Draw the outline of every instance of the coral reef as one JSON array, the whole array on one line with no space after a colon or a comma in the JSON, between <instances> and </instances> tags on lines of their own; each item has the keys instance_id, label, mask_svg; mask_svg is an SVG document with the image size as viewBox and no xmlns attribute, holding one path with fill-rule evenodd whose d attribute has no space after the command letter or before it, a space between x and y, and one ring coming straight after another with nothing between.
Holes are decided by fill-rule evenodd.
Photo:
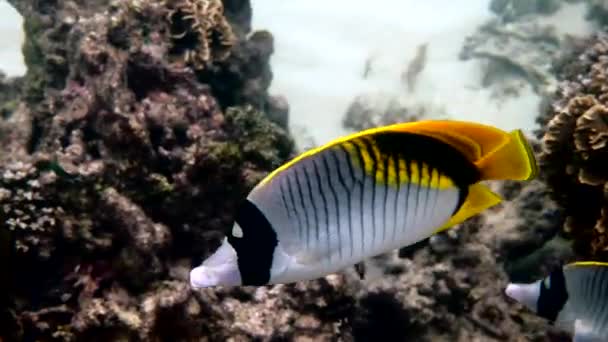
<instances>
[{"instance_id":1,"label":"coral reef","mask_svg":"<svg viewBox=\"0 0 608 342\"><path fill-rule=\"evenodd\" d=\"M405 99L389 94L378 93L380 94L368 94L356 96L347 109L342 121L343 128L353 131L358 131L373 127L402 122L415 121L424 118L440 119L446 117L445 107L436 107L426 103L409 102Z\"/></svg>"},{"instance_id":2,"label":"coral reef","mask_svg":"<svg viewBox=\"0 0 608 342\"><path fill-rule=\"evenodd\" d=\"M16 7L24 13L27 39L24 49L28 71L24 81L22 103L17 100L0 120L0 186L1 236L9 232L14 240L15 251L10 257L14 268L28 271L12 273L10 315L2 312L0 326L17 328L2 333L5 340L155 340L164 334L200 336L215 323L199 315L203 303L191 292L181 269L186 269L213 251L231 221L236 205L256 182L291 156L293 143L285 130L270 121L263 111L275 100L267 94L267 75L273 39L268 33L253 33L250 38L240 25L227 45L231 25L221 14L221 2L103 1L92 3L23 1ZM204 69L184 63L174 49L186 43L175 37L174 23L181 14L197 31L197 40L188 42L196 53L209 56ZM232 84L231 97L222 96L226 90L220 87L226 79ZM190 13L183 5L202 6ZM284 104L272 104L286 115ZM217 83L203 81L212 74ZM226 34L220 40L216 35L218 29ZM236 12L238 0L229 5ZM194 20L206 22L195 27Z\"/></svg>"},{"instance_id":3,"label":"coral reef","mask_svg":"<svg viewBox=\"0 0 608 342\"><path fill-rule=\"evenodd\" d=\"M413 121L418 120L420 114L411 112L413 111L400 105L396 99L387 99L380 97L379 98L361 95L354 99L348 108L342 122L344 128L354 131L359 131L367 128L401 122ZM381 100L383 103L379 103L375 100Z\"/></svg>"},{"instance_id":4,"label":"coral reef","mask_svg":"<svg viewBox=\"0 0 608 342\"><path fill-rule=\"evenodd\" d=\"M538 120L543 129L540 133L544 142L541 162L547 182L551 187L557 201L565 210L566 220L563 228L575 241L574 247L579 257L608 260L608 199L608 169L605 161L608 156L608 87L606 82L608 75L608 34L600 32L587 42L587 47L581 54L562 66L561 82L552 102Z\"/></svg>"},{"instance_id":5,"label":"coral reef","mask_svg":"<svg viewBox=\"0 0 608 342\"><path fill-rule=\"evenodd\" d=\"M21 91L22 85L22 78L7 78L0 70L0 117L7 118L16 110L18 103L17 99Z\"/></svg>"},{"instance_id":6,"label":"coral reef","mask_svg":"<svg viewBox=\"0 0 608 342\"><path fill-rule=\"evenodd\" d=\"M555 85L556 81L549 61L559 58L564 46L563 38L558 34L553 26L542 25L531 18L506 25L500 19L494 19L481 26L477 33L466 38L464 45L461 51L460 58L464 60L477 59L487 60L488 65L484 76L483 85L487 87L497 82L505 82L505 77L517 80L522 79L529 83L538 94L545 94L551 92Z\"/></svg>"},{"instance_id":7,"label":"coral reef","mask_svg":"<svg viewBox=\"0 0 608 342\"><path fill-rule=\"evenodd\" d=\"M559 64L561 60L567 59L582 37L586 35L589 28L602 26L604 18L603 1L559 0L537 0L531 1L509 0L493 0L489 8L498 15L479 27L477 32L467 37L460 54L462 60L481 59L485 64L482 85L490 88L497 99L519 95L521 89L529 84L534 92L543 97L549 96L555 91L557 84L555 64ZM571 23L567 26L561 25L560 18L567 18ZM581 6L589 11L586 16L580 12ZM561 13L554 13L559 9Z\"/></svg>"},{"instance_id":8,"label":"coral reef","mask_svg":"<svg viewBox=\"0 0 608 342\"><path fill-rule=\"evenodd\" d=\"M604 0L589 0L588 2L589 8L587 17L598 22L601 27L608 25L608 1Z\"/></svg>"},{"instance_id":9,"label":"coral reef","mask_svg":"<svg viewBox=\"0 0 608 342\"><path fill-rule=\"evenodd\" d=\"M551 14L557 11L562 4L563 0L492 0L490 4L490 9L505 21L513 21L522 16L540 14Z\"/></svg>"},{"instance_id":10,"label":"coral reef","mask_svg":"<svg viewBox=\"0 0 608 342\"><path fill-rule=\"evenodd\" d=\"M183 61L191 65L196 69L202 69L215 60L225 60L229 55L231 49L235 43L236 38L228 21L224 15L223 4L221 0L176 0L168 3L169 12L168 17L172 28L174 44L173 45L174 53L180 54ZM215 43L215 48L211 48Z\"/></svg>"},{"instance_id":11,"label":"coral reef","mask_svg":"<svg viewBox=\"0 0 608 342\"><path fill-rule=\"evenodd\" d=\"M533 252L554 239L562 217L553 205L539 206L548 199L542 183L508 184L500 191L514 201L407 250L387 254L368 262L370 271L362 282L352 270L310 282L255 288L223 288L194 291L188 285L188 270L216 249L220 239L231 225L236 205L263 176L293 155L293 143L286 130L289 107L284 98L267 94L273 76L268 62L273 50L273 36L267 31L250 32L251 6L247 0L223 0L224 15L220 18L219 1L157 1L145 0L81 2L9 0L24 15L27 40L24 49L29 72L23 80L21 99L2 99L3 103L14 102L0 119L0 245L12 239L14 249L8 256L12 269L0 267L2 282L0 305L8 300L9 308L0 307L0 338L5 341L225 341L272 340L359 341L392 336L421 341L548 341L562 336L501 294L509 277L520 277L531 272L544 272L542 265L516 261L513 255L528 255L549 265L554 260L555 250L538 256ZM366 98L354 106L345 124L354 129L419 118L425 110L392 102L381 104L377 115Z\"/></svg>"}]
</instances>

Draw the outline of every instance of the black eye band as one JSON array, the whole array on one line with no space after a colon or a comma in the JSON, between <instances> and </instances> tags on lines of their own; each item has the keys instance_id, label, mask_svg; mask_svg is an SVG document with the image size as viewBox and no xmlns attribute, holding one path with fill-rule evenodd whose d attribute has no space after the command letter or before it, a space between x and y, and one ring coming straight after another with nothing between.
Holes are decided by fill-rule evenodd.
<instances>
[{"instance_id":1,"label":"black eye band","mask_svg":"<svg viewBox=\"0 0 608 342\"><path fill-rule=\"evenodd\" d=\"M228 241L233 247L237 254L237 261L242 281L242 285L253 285L258 286L267 284L270 280L270 272L272 265L274 251L278 242L276 233L269 222L261 211L249 200L245 200L242 204L237 214L236 221L242 231L242 237L238 238L232 235L232 231L228 236Z\"/></svg>"},{"instance_id":2,"label":"black eye band","mask_svg":"<svg viewBox=\"0 0 608 342\"><path fill-rule=\"evenodd\" d=\"M549 286L546 286L546 281L541 281L540 292L537 304L538 314L547 319L552 323L554 322L568 300L568 295L566 287L565 276L562 267L552 272L549 278Z\"/></svg>"}]
</instances>

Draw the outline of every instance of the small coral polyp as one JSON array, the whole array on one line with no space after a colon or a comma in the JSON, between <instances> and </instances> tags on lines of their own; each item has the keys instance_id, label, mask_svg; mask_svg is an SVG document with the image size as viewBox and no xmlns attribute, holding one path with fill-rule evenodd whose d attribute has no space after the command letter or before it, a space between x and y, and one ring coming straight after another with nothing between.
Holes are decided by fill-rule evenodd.
<instances>
[{"instance_id":1,"label":"small coral polyp","mask_svg":"<svg viewBox=\"0 0 608 342\"><path fill-rule=\"evenodd\" d=\"M567 66L563 69L570 73L560 85L555 101L548 113L549 119L543 139L544 147L541 162L545 168L548 182L553 188L557 199L565 209L567 215L564 230L574 238L576 251L582 257L591 257L608 261L608 162L608 76L608 34L601 33L589 42L588 47L573 64Z\"/></svg>"},{"instance_id":2,"label":"small coral polyp","mask_svg":"<svg viewBox=\"0 0 608 342\"><path fill-rule=\"evenodd\" d=\"M230 51L236 40L236 36L224 15L224 8L221 0L175 0L168 4L170 9L168 16L171 26L173 42L173 52L178 55L187 64L198 70L203 69L210 63L226 59L230 55Z\"/></svg>"}]
</instances>

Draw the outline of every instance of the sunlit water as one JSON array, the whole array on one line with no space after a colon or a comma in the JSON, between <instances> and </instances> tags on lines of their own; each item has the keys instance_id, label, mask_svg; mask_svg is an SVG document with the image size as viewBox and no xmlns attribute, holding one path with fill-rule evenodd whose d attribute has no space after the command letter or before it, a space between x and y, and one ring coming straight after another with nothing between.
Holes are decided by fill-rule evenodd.
<instances>
[{"instance_id":1,"label":"sunlit water","mask_svg":"<svg viewBox=\"0 0 608 342\"><path fill-rule=\"evenodd\" d=\"M276 51L272 60L274 76L271 92L286 95L291 107L290 123L292 128L305 127L316 142L321 143L345 133L341 125L342 116L355 96L363 94L374 94L377 98L398 96L404 105L424 104L437 113L444 112L449 118L471 120L493 124L505 129L522 128L529 130L534 129L540 98L528 87L523 88L519 96L503 101L494 100L489 89L481 88L482 62L478 60L460 61L458 56L466 36L474 33L478 26L494 16L489 10L489 0L448 1L444 0L379 0L374 2L359 0L253 0L255 29L269 29L275 37ZM587 32L589 28L583 19L582 6L566 6L552 17L542 20L559 22L558 31L579 34ZM400 82L401 73L415 55L418 45L428 43L426 67L419 76L416 91L410 95ZM365 62L371 57L373 71L367 79L362 78Z\"/></svg>"},{"instance_id":2,"label":"sunlit water","mask_svg":"<svg viewBox=\"0 0 608 342\"><path fill-rule=\"evenodd\" d=\"M290 123L295 132L303 126L318 144L345 133L340 123L347 108L357 95L371 95L378 99L398 98L403 105L413 107L424 105L432 115L460 119L473 120L496 125L505 129L522 128L533 129L539 98L528 86L521 90L520 95L504 101L495 101L489 89L481 88L482 62L478 60L462 61L458 59L465 37L475 32L478 26L494 16L489 10L489 0L466 0L466 7L463 2L442 0L378 0L374 2L359 0L252 0L254 12L253 25L255 29L268 29L274 34L276 51L272 59L274 78L271 88L272 93L286 95L291 108ZM10 76L22 75L26 71L20 49L23 41L22 20L19 15L5 0L0 0L0 70ZM591 30L583 18L583 5L570 5L552 16L538 21L558 23L557 30L563 33L583 34ZM419 44L428 44L426 67L419 76L415 92L411 93L402 85L401 74L415 55ZM362 77L368 59L372 70L366 79Z\"/></svg>"},{"instance_id":3,"label":"sunlit water","mask_svg":"<svg viewBox=\"0 0 608 342\"><path fill-rule=\"evenodd\" d=\"M21 47L24 37L22 26L22 19L18 12L11 7L5 0L0 0L0 70L9 76L19 76L24 74L26 70L23 60L21 51Z\"/></svg>"}]
</instances>

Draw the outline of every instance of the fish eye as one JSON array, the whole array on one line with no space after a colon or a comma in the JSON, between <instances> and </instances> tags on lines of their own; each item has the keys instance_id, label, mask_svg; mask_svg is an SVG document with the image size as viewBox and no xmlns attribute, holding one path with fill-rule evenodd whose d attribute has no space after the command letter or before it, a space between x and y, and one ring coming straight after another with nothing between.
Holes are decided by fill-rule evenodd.
<instances>
[{"instance_id":1,"label":"fish eye","mask_svg":"<svg viewBox=\"0 0 608 342\"><path fill-rule=\"evenodd\" d=\"M242 238L244 234L243 233L242 229L236 223L233 227L231 234L235 237L238 238Z\"/></svg>"}]
</instances>

